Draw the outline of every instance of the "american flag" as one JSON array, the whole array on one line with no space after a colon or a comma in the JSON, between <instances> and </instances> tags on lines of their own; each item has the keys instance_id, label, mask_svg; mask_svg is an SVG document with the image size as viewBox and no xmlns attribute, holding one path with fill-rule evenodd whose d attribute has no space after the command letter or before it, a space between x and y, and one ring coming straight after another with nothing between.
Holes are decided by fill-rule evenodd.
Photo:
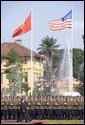
<instances>
[{"instance_id":1,"label":"american flag","mask_svg":"<svg viewBox=\"0 0 85 125\"><path fill-rule=\"evenodd\" d=\"M57 20L54 20L49 22L49 26L50 30L55 30L53 31L61 30L65 28L71 28L72 26L72 9L68 14L61 18Z\"/></svg>"}]
</instances>

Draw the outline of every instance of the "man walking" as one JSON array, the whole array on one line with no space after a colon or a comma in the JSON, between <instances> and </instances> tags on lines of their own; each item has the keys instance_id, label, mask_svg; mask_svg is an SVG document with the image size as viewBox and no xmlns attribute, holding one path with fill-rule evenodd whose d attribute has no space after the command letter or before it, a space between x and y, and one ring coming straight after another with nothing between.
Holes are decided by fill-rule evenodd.
<instances>
[{"instance_id":1,"label":"man walking","mask_svg":"<svg viewBox=\"0 0 85 125\"><path fill-rule=\"evenodd\" d=\"M20 109L20 114L17 119L17 121L18 123L21 119L21 122L24 118L26 122L28 122L27 118L28 120L27 113L27 107L25 103L25 100L23 99L21 100Z\"/></svg>"}]
</instances>

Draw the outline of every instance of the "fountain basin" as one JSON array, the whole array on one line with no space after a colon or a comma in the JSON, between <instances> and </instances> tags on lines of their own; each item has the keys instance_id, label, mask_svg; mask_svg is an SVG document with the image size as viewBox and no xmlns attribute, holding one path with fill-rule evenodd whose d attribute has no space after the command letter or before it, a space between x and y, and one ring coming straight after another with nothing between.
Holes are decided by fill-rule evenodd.
<instances>
[{"instance_id":1,"label":"fountain basin","mask_svg":"<svg viewBox=\"0 0 85 125\"><path fill-rule=\"evenodd\" d=\"M79 92L65 92L58 95L62 96L81 96Z\"/></svg>"}]
</instances>

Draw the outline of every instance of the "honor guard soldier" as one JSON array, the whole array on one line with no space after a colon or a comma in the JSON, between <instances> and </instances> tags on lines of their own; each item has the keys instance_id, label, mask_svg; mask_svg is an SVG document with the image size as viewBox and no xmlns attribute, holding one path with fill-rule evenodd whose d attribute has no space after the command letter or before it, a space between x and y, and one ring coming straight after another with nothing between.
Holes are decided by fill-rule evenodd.
<instances>
[{"instance_id":1,"label":"honor guard soldier","mask_svg":"<svg viewBox=\"0 0 85 125\"><path fill-rule=\"evenodd\" d=\"M73 106L72 111L72 119L75 119L75 97L72 97L72 108Z\"/></svg>"},{"instance_id":2,"label":"honor guard soldier","mask_svg":"<svg viewBox=\"0 0 85 125\"><path fill-rule=\"evenodd\" d=\"M58 106L56 108L58 109L56 109L57 121L59 118L59 97L57 95L56 100L56 104L54 105Z\"/></svg>"},{"instance_id":3,"label":"honor guard soldier","mask_svg":"<svg viewBox=\"0 0 85 125\"><path fill-rule=\"evenodd\" d=\"M4 101L3 97L1 97L1 119L3 119L4 113L3 114L4 107L3 109Z\"/></svg>"},{"instance_id":4,"label":"honor guard soldier","mask_svg":"<svg viewBox=\"0 0 85 125\"><path fill-rule=\"evenodd\" d=\"M38 97L37 104L38 108L37 106L37 118L41 119L42 117L42 113L41 106L41 102L40 97Z\"/></svg>"},{"instance_id":5,"label":"honor guard soldier","mask_svg":"<svg viewBox=\"0 0 85 125\"><path fill-rule=\"evenodd\" d=\"M39 109L39 101L36 96L35 98L34 96L34 118L38 119Z\"/></svg>"},{"instance_id":6,"label":"honor guard soldier","mask_svg":"<svg viewBox=\"0 0 85 125\"><path fill-rule=\"evenodd\" d=\"M29 114L29 109L28 102L28 98L29 97L25 96L25 101L24 101L26 108L27 119L30 121L31 120Z\"/></svg>"},{"instance_id":7,"label":"honor guard soldier","mask_svg":"<svg viewBox=\"0 0 85 125\"><path fill-rule=\"evenodd\" d=\"M16 104L17 108L17 120L20 115L20 107L21 101L21 97L17 97L16 103L17 105ZM20 120L21 120L21 119L20 118Z\"/></svg>"},{"instance_id":8,"label":"honor guard soldier","mask_svg":"<svg viewBox=\"0 0 85 125\"><path fill-rule=\"evenodd\" d=\"M77 107L76 112L76 118L79 119L80 113L80 101L79 96L77 97L76 98Z\"/></svg>"},{"instance_id":9,"label":"honor guard soldier","mask_svg":"<svg viewBox=\"0 0 85 125\"><path fill-rule=\"evenodd\" d=\"M31 97L31 119L32 121L35 117L35 105L33 97Z\"/></svg>"},{"instance_id":10,"label":"honor guard soldier","mask_svg":"<svg viewBox=\"0 0 85 125\"><path fill-rule=\"evenodd\" d=\"M78 101L76 97L75 102L75 116L77 120L78 118L78 113L79 115L78 110Z\"/></svg>"},{"instance_id":11,"label":"honor guard soldier","mask_svg":"<svg viewBox=\"0 0 85 125\"><path fill-rule=\"evenodd\" d=\"M13 119L17 119L17 116L20 109L19 104L20 106L20 102L16 102L18 101L15 99L13 101Z\"/></svg>"},{"instance_id":12,"label":"honor guard soldier","mask_svg":"<svg viewBox=\"0 0 85 125\"><path fill-rule=\"evenodd\" d=\"M69 97L68 100L67 104L68 112L67 117L68 115L67 119L70 120L72 119L72 107L73 109L71 97Z\"/></svg>"},{"instance_id":13,"label":"honor guard soldier","mask_svg":"<svg viewBox=\"0 0 85 125\"><path fill-rule=\"evenodd\" d=\"M73 119L73 98L71 96L70 101L70 119Z\"/></svg>"},{"instance_id":14,"label":"honor guard soldier","mask_svg":"<svg viewBox=\"0 0 85 125\"><path fill-rule=\"evenodd\" d=\"M6 96L4 102L3 107L3 111L4 119L7 120L8 116L8 108L7 104L7 100Z\"/></svg>"},{"instance_id":15,"label":"honor guard soldier","mask_svg":"<svg viewBox=\"0 0 85 125\"><path fill-rule=\"evenodd\" d=\"M61 105L60 103L61 107L61 119L64 119L64 100L62 95L60 101Z\"/></svg>"},{"instance_id":16,"label":"honor guard soldier","mask_svg":"<svg viewBox=\"0 0 85 125\"><path fill-rule=\"evenodd\" d=\"M44 110L43 105L43 100L41 95L40 100L40 120L44 119L43 118L44 113L43 110Z\"/></svg>"},{"instance_id":17,"label":"honor guard soldier","mask_svg":"<svg viewBox=\"0 0 85 125\"><path fill-rule=\"evenodd\" d=\"M67 117L67 100L65 100L63 106L64 104L64 109L63 107L64 111L64 119L68 118Z\"/></svg>"},{"instance_id":18,"label":"honor guard soldier","mask_svg":"<svg viewBox=\"0 0 85 125\"><path fill-rule=\"evenodd\" d=\"M53 105L54 101L52 96L51 95L50 102L49 108L50 110L50 119L54 118L53 117Z\"/></svg>"},{"instance_id":19,"label":"honor guard soldier","mask_svg":"<svg viewBox=\"0 0 85 125\"><path fill-rule=\"evenodd\" d=\"M77 117L77 107L78 105L77 104L76 97L73 97L74 110L73 109L74 113L74 119L78 118Z\"/></svg>"},{"instance_id":20,"label":"honor guard soldier","mask_svg":"<svg viewBox=\"0 0 85 125\"><path fill-rule=\"evenodd\" d=\"M12 115L13 102L10 101L12 101L10 95L9 98L7 102L8 110L8 119L11 119Z\"/></svg>"},{"instance_id":21,"label":"honor guard soldier","mask_svg":"<svg viewBox=\"0 0 85 125\"><path fill-rule=\"evenodd\" d=\"M31 121L31 100L29 96L28 101L28 108L29 106L28 113Z\"/></svg>"},{"instance_id":22,"label":"honor guard soldier","mask_svg":"<svg viewBox=\"0 0 85 125\"><path fill-rule=\"evenodd\" d=\"M81 114L81 119L84 119L84 97L81 97L80 100L81 110L80 108Z\"/></svg>"},{"instance_id":23,"label":"honor guard soldier","mask_svg":"<svg viewBox=\"0 0 85 125\"><path fill-rule=\"evenodd\" d=\"M43 106L44 110L43 108L44 115L44 119L46 119L47 111L47 106L46 97L44 95L43 99L44 105Z\"/></svg>"},{"instance_id":24,"label":"honor guard soldier","mask_svg":"<svg viewBox=\"0 0 85 125\"><path fill-rule=\"evenodd\" d=\"M51 115L50 110L50 98L48 97L46 101L46 118L49 119L50 119L51 116L49 115Z\"/></svg>"},{"instance_id":25,"label":"honor guard soldier","mask_svg":"<svg viewBox=\"0 0 85 125\"><path fill-rule=\"evenodd\" d=\"M10 117L9 115L10 119L13 119L13 108L14 104L13 106L13 100L11 100L9 104L10 113Z\"/></svg>"},{"instance_id":26,"label":"honor guard soldier","mask_svg":"<svg viewBox=\"0 0 85 125\"><path fill-rule=\"evenodd\" d=\"M61 100L61 96L58 96L57 100L58 98L58 120L62 119L61 118L62 111L61 113L62 105Z\"/></svg>"},{"instance_id":27,"label":"honor guard soldier","mask_svg":"<svg viewBox=\"0 0 85 125\"><path fill-rule=\"evenodd\" d=\"M56 99L55 97L52 108L53 110L53 115L55 119L58 119L58 101L57 103Z\"/></svg>"}]
</instances>

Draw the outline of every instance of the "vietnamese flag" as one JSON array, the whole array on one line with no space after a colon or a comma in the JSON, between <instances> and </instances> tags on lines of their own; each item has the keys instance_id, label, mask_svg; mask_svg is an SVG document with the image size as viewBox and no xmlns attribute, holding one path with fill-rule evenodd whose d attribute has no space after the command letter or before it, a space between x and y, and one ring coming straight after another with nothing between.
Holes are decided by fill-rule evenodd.
<instances>
[{"instance_id":1,"label":"vietnamese flag","mask_svg":"<svg viewBox=\"0 0 85 125\"><path fill-rule=\"evenodd\" d=\"M23 34L31 30L31 11L28 17L25 21L19 28L15 30L12 37L15 37Z\"/></svg>"}]
</instances>

